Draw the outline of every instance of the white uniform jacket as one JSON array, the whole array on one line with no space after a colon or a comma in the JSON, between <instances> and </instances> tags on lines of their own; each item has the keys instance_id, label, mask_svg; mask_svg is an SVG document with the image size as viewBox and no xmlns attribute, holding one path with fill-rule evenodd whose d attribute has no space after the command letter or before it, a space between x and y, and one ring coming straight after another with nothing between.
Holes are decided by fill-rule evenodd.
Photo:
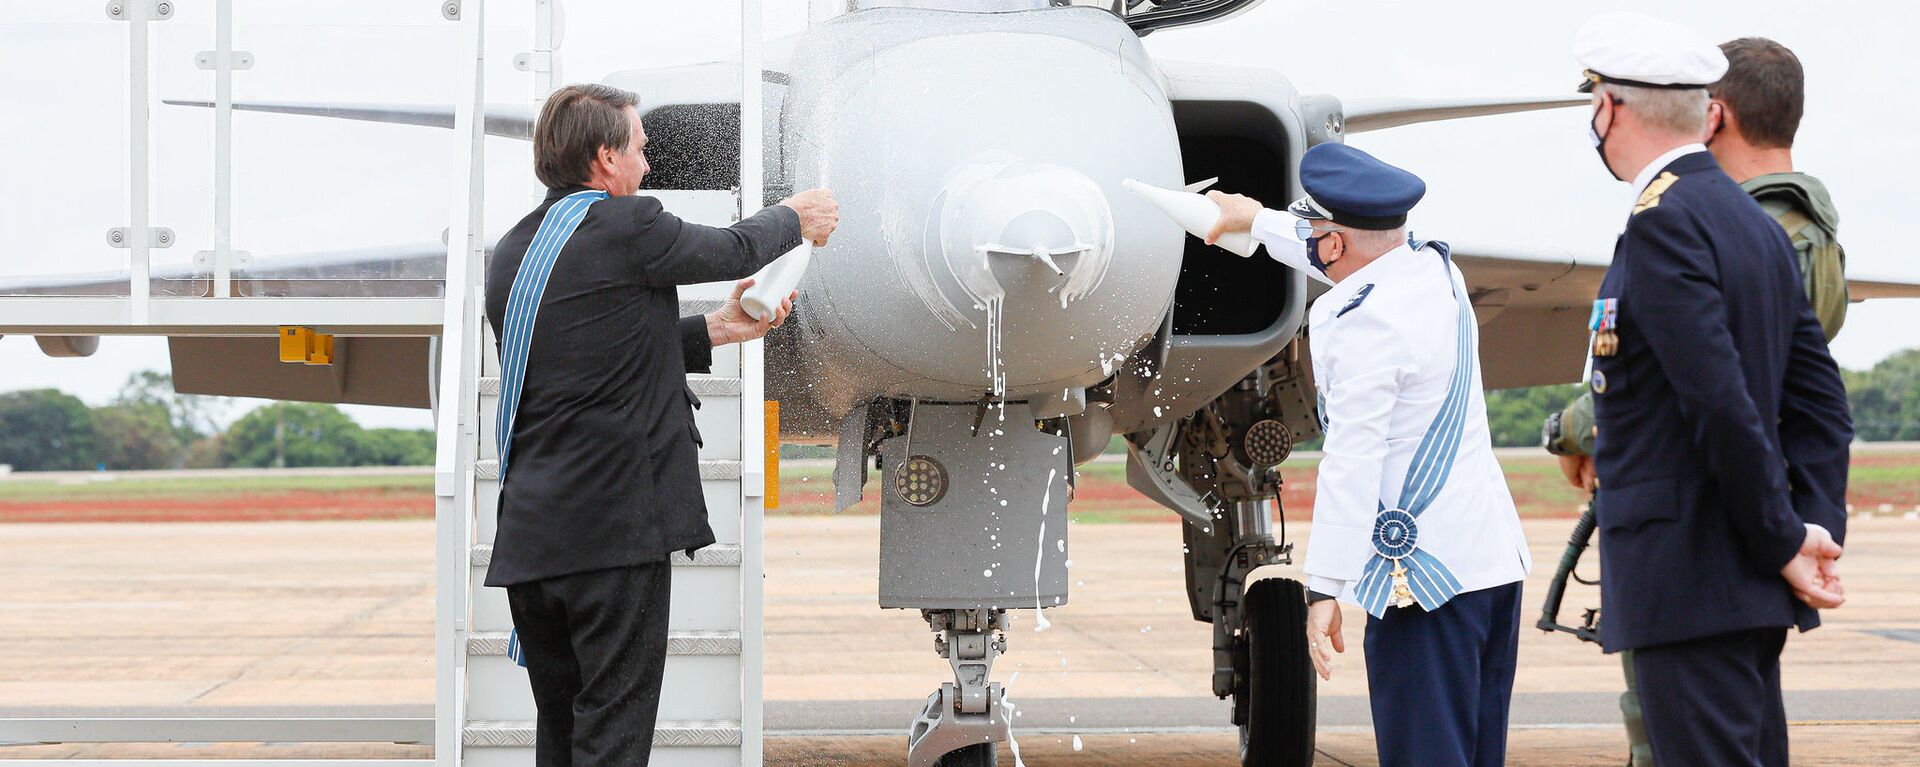
<instances>
[{"instance_id":1,"label":"white uniform jacket","mask_svg":"<svg viewBox=\"0 0 1920 767\"><path fill-rule=\"evenodd\" d=\"M1317 479L1312 531L1305 562L1308 588L1355 604L1353 587L1373 553L1373 525L1381 507L1396 508L1414 453L1438 413L1456 366L1460 304L1454 292L1467 290L1458 269L1432 249L1413 250L1404 244L1355 272L1324 293L1309 310L1311 357L1326 441ZM1461 594L1520 581L1531 570L1531 558L1504 475L1492 452L1478 358L1474 353L1461 441L1445 483L1418 520L1418 547L1440 560L1461 584ZM1285 241L1268 244L1270 252L1291 251L1299 243L1287 231ZM1476 323L1466 323L1474 348L1478 349ZM1280 227L1255 227L1256 234L1266 234Z\"/></svg>"}]
</instances>

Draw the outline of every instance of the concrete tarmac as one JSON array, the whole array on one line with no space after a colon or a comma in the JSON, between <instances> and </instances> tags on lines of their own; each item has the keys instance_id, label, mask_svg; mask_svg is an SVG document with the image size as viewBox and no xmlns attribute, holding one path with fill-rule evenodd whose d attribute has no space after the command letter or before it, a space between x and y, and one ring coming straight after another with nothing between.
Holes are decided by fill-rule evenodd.
<instances>
[{"instance_id":1,"label":"concrete tarmac","mask_svg":"<svg viewBox=\"0 0 1920 767\"><path fill-rule=\"evenodd\" d=\"M137 715L431 715L432 523L388 522L0 526L0 637L0 717ZM1223 704L1209 695L1209 627L1191 620L1182 590L1179 528L1166 524L1074 524L1069 532L1074 581L1070 605L1048 610L1046 631L1021 610L996 673L1020 708L1015 730L1025 761L1035 764L1225 764L1236 749ZM877 517L776 517L767 521L767 676L768 764L899 764L904 754L904 725L948 672L918 614L875 608ZM1920 569L1910 556L1920 545L1920 520L1863 516L1851 522L1849 555L1842 565L1851 603L1828 614L1825 628L1790 639L1784 662L1796 764L1920 764ZM1625 761L1613 700L1621 688L1618 661L1569 636L1522 632L1511 765L1614 765ZM423 747L385 744L79 744L0 747L0 758L420 757ZM1322 764L1372 765L1358 611L1347 610L1349 650L1320 691ZM1528 521L1536 562L1525 615L1530 624L1572 520ZM1576 586L1569 592L1563 621L1598 602L1596 590Z\"/></svg>"}]
</instances>

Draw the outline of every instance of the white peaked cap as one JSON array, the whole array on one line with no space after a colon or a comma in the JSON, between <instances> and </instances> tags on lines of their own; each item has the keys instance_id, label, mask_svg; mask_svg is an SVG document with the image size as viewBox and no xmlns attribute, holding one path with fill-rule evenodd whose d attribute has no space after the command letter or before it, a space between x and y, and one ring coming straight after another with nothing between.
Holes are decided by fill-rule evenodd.
<instances>
[{"instance_id":1,"label":"white peaked cap","mask_svg":"<svg viewBox=\"0 0 1920 767\"><path fill-rule=\"evenodd\" d=\"M1581 28L1575 38L1574 57L1588 72L1588 79L1580 87L1581 92L1590 91L1594 78L1626 85L1662 88L1702 88L1720 80L1728 69L1728 61L1718 46L1706 42L1685 26L1642 14L1629 12L1609 12L1592 17Z\"/></svg>"}]
</instances>

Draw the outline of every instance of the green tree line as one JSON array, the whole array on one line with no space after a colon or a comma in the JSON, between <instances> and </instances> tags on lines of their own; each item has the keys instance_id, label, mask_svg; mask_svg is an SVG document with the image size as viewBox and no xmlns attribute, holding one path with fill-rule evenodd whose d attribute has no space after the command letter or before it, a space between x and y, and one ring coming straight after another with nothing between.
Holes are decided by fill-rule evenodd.
<instances>
[{"instance_id":1,"label":"green tree line","mask_svg":"<svg viewBox=\"0 0 1920 767\"><path fill-rule=\"evenodd\" d=\"M254 409L220 431L214 422L224 399L176 394L167 374L145 371L133 375L113 402L95 408L55 389L40 389L0 393L0 462L21 471L53 470L402 465L429 465L435 456L431 430L365 429L332 404L280 402ZM1843 371L1857 438L1866 441L1920 441L1920 348L1893 354L1866 371ZM1487 392L1488 421L1496 447L1538 446L1542 421L1580 394L1578 386L1556 385ZM1300 449L1317 449L1318 439Z\"/></svg>"},{"instance_id":2,"label":"green tree line","mask_svg":"<svg viewBox=\"0 0 1920 767\"><path fill-rule=\"evenodd\" d=\"M114 469L119 470L184 468L427 465L434 461L434 440L431 430L365 429L332 404L276 402L248 412L221 431L215 420L227 403L223 398L176 394L169 375L144 370L132 375L112 402L91 408L74 396L50 388L0 393L0 463L22 471Z\"/></svg>"},{"instance_id":3,"label":"green tree line","mask_svg":"<svg viewBox=\"0 0 1920 767\"><path fill-rule=\"evenodd\" d=\"M1911 349L1891 355L1866 371L1842 370L1857 439L1864 441L1920 441L1920 349ZM1495 447L1524 447L1541 445L1541 427L1548 414L1562 410L1584 390L1578 385L1553 385L1488 391L1486 396L1489 427ZM1322 443L1318 437L1296 449L1318 450Z\"/></svg>"},{"instance_id":4,"label":"green tree line","mask_svg":"<svg viewBox=\"0 0 1920 767\"><path fill-rule=\"evenodd\" d=\"M1843 370L1856 438L1863 441L1920 441L1920 349L1910 349L1890 356L1865 371ZM1536 446L1540 444L1542 423L1549 413L1560 411L1581 392L1578 386L1559 385L1491 391L1487 393L1488 420L1495 446Z\"/></svg>"}]
</instances>

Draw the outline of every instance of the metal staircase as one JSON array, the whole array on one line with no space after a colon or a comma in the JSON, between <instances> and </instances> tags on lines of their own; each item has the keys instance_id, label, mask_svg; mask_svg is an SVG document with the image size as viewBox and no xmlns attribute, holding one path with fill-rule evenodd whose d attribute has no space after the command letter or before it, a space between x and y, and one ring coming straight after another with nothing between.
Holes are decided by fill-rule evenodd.
<instances>
[{"instance_id":1,"label":"metal staircase","mask_svg":"<svg viewBox=\"0 0 1920 767\"><path fill-rule=\"evenodd\" d=\"M434 717L137 718L81 717L0 718L0 742L42 743L193 742L274 743L382 742L433 743L435 767L532 765L535 710L526 674L504 655L511 625L504 590L481 587L492 550L500 483L492 433L500 363L481 308L485 233L488 4L469 0L437 0L438 13L457 27L453 76L444 293L390 296L369 287L387 278L313 279L288 295L233 295L232 282L249 257L232 247L231 79L235 70L251 67L255 54L232 50L235 0L192 2L214 18L209 29L175 23L167 46L151 45L152 27L185 12L181 0L115 0L104 7L99 25L126 25L114 48L74 54L124 70L127 178L123 189L92 189L110 220L105 242L127 251L123 283L103 282L104 293L0 295L0 333L40 335L45 343L85 344L98 335L186 338L274 338L290 327L342 338L421 339L433 349L431 398L435 411ZM704 440L699 469L717 545L674 559L669 652L652 763L663 765L759 765L762 760L762 516L767 474L761 344L756 342L715 349L713 373L689 377L704 405L696 417ZM154 257L175 242L175 231L151 219L156 156L151 152L156 54L178 52L198 34L213 48L197 54L197 68L213 71L213 250L205 252L210 274L184 280L164 276L182 265ZM761 8L759 0L740 0L740 182L731 190L655 192L678 216L701 223L722 226L760 207L762 196ZM560 26L557 0L533 0L533 49L515 56L515 67L532 73L537 98L556 85ZM710 312L730 286L712 285L682 289L682 315ZM339 759L288 763L383 766L426 764L425 759ZM152 290L196 291L196 280L208 283L210 297ZM183 763L172 760L132 760L128 764Z\"/></svg>"},{"instance_id":2,"label":"metal staircase","mask_svg":"<svg viewBox=\"0 0 1920 767\"><path fill-rule=\"evenodd\" d=\"M464 159L450 232L465 240L450 253L441 371L459 371L460 379L439 381L441 411L438 475L436 762L443 767L515 767L534 764L536 710L525 671L506 656L511 620L505 590L482 586L493 549L500 481L494 437L500 370L493 334L480 310L482 127L476 117L485 102L484 79L477 68L463 71L462 98L456 112L457 156ZM701 435L700 476L716 545L673 557L668 655L650 763L669 767L756 766L762 764L762 515L767 483L762 345L757 342L715 348L711 373L688 376L702 404L695 417ZM760 3L741 0L741 181L734 191L650 192L687 220L722 226L758 209L761 193ZM554 3L535 0L535 61L558 59ZM732 286L717 284L682 288L681 317L713 311ZM482 4L470 3L460 18L474 62L484 61ZM544 96L556 85L552 65L534 67L537 94Z\"/></svg>"},{"instance_id":3,"label":"metal staircase","mask_svg":"<svg viewBox=\"0 0 1920 767\"><path fill-rule=\"evenodd\" d=\"M749 385L742 375L744 357L759 350L727 345L714 350L714 373L689 375L689 382L704 403L695 418L705 441L700 454L701 479L717 543L693 554L674 553L669 648L654 744L653 764L698 766L756 764L759 750L759 524L764 481L761 465L760 402L742 397ZM468 628L460 644L465 694L460 733L461 763L473 767L532 765L536 711L525 671L505 655L512 623L504 590L481 586L492 554L500 485L493 438L495 405L499 391L498 363L489 331L476 388L477 444L472 468L474 509L467 581ZM715 305L713 300L683 300L682 315L701 313ZM755 587L749 603L747 585Z\"/></svg>"}]
</instances>

